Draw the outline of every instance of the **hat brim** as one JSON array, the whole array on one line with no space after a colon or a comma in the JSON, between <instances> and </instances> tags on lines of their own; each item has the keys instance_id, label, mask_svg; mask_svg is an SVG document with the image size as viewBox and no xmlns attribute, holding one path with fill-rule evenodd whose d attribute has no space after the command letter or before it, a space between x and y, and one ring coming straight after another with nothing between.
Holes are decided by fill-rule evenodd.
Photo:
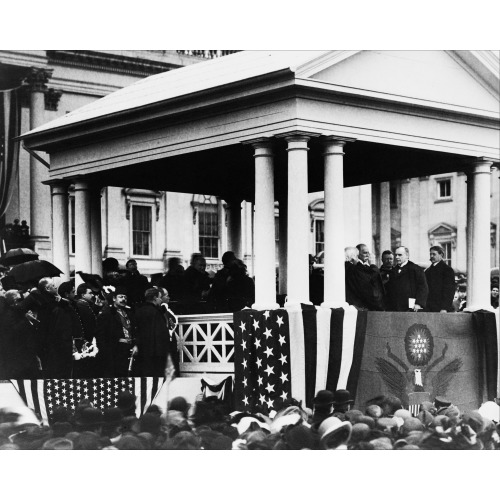
<instances>
[{"instance_id":1,"label":"hat brim","mask_svg":"<svg viewBox=\"0 0 500 500\"><path fill-rule=\"evenodd\" d=\"M333 426L324 433L321 437L320 442L321 446L325 446L332 438L336 434L348 431L347 432L347 439L343 440L340 444L349 440L352 432L352 425L346 421L335 427Z\"/></svg>"}]
</instances>

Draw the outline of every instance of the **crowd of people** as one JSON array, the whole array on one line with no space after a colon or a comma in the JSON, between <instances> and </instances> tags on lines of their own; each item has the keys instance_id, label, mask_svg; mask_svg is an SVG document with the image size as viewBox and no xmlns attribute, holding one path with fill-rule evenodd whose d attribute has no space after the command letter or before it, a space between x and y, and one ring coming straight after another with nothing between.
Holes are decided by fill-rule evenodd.
<instances>
[{"instance_id":1,"label":"crowd of people","mask_svg":"<svg viewBox=\"0 0 500 500\"><path fill-rule=\"evenodd\" d=\"M214 396L200 397L192 407L183 397L176 397L169 401L166 413L153 404L140 418L136 417L135 398L125 390L119 394L116 407L107 408L102 411L87 400L81 400L73 412L62 406L55 408L50 426L44 426L32 410L7 408L0 409L0 450L102 450L371 450L430 450L434 449L457 450L500 450L499 404L493 401L486 402L476 410L462 411L451 402L441 398L421 404L419 414L415 416L401 406L399 399L391 396L379 396L367 402L364 411L352 408L352 400L347 390L319 390L311 408L304 408L301 402L291 399L283 402L277 410L270 414L260 409L253 412L234 412Z\"/></svg>"},{"instance_id":2,"label":"crowd of people","mask_svg":"<svg viewBox=\"0 0 500 500\"><path fill-rule=\"evenodd\" d=\"M200 253L192 255L190 264L185 271L178 258L170 258L168 271L163 275L148 278L140 273L134 259L127 260L125 272L121 271L117 259L107 258L103 263L103 277L80 273L85 282L75 288L74 280L63 282L57 288L53 278L43 278L32 287L24 290L9 279L2 280L4 285L0 298L0 378L9 379L121 377L132 376L163 376L167 357L171 357L177 371L179 367L177 345L174 333L177 323L177 315L216 312L232 312L251 305L254 301L254 282L248 275L245 264L229 250L222 257L223 267L212 277L206 271L206 261Z\"/></svg>"},{"instance_id":3,"label":"crowd of people","mask_svg":"<svg viewBox=\"0 0 500 500\"><path fill-rule=\"evenodd\" d=\"M359 244L355 247L346 247L345 252L345 278L346 302L360 310L381 311L421 311L446 313L464 311L467 305L465 280L457 280L453 269L444 260L444 249L437 245L429 248L430 265L426 270L409 260L409 248L399 247L394 251L384 250L381 257L382 263L380 267L371 262L371 254L367 245ZM322 271L314 266L314 257L310 261L310 296L313 304L320 305L323 300L323 278ZM498 308L498 276L491 279L491 307Z\"/></svg>"}]
</instances>

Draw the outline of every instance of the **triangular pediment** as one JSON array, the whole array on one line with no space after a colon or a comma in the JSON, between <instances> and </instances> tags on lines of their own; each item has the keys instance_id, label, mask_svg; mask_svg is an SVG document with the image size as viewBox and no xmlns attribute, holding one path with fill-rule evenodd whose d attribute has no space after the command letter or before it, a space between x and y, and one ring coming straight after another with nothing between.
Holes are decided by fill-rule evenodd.
<instances>
[{"instance_id":1,"label":"triangular pediment","mask_svg":"<svg viewBox=\"0 0 500 500\"><path fill-rule=\"evenodd\" d=\"M379 93L393 99L419 99L434 105L445 104L498 113L499 109L498 81L499 75L490 69L491 78L487 79L468 62L453 52L434 50L436 51L362 51L347 53L332 53L330 65L325 57L316 67L312 65L299 76L329 83L344 87Z\"/></svg>"}]
</instances>

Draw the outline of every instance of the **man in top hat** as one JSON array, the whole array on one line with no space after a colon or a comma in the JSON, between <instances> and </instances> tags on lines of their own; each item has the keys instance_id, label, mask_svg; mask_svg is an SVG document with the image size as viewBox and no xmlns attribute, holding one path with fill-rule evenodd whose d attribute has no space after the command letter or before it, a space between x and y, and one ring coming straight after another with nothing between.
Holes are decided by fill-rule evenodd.
<instances>
[{"instance_id":1,"label":"man in top hat","mask_svg":"<svg viewBox=\"0 0 500 500\"><path fill-rule=\"evenodd\" d=\"M168 354L175 350L175 345L171 340L169 328L161 308L163 293L163 289L155 288L148 288L145 293L145 302L137 305L135 314L136 326L136 343L138 351L138 360L142 376L164 376L167 359Z\"/></svg>"},{"instance_id":2,"label":"man in top hat","mask_svg":"<svg viewBox=\"0 0 500 500\"><path fill-rule=\"evenodd\" d=\"M444 250L439 246L432 246L430 249L430 258L431 266L425 270L425 277L427 281L429 292L427 299L426 311L433 312L440 312L445 313L454 311L453 304L455 289L455 275L453 269L445 263L443 259L444 255Z\"/></svg>"},{"instance_id":3,"label":"man in top hat","mask_svg":"<svg viewBox=\"0 0 500 500\"><path fill-rule=\"evenodd\" d=\"M125 377L129 376L129 367L132 359L137 353L134 336L134 324L130 309L127 305L126 288L119 286L111 294L112 302L110 305L106 305L97 319L96 339L99 352L98 357L100 361L99 370L103 377Z\"/></svg>"}]
</instances>

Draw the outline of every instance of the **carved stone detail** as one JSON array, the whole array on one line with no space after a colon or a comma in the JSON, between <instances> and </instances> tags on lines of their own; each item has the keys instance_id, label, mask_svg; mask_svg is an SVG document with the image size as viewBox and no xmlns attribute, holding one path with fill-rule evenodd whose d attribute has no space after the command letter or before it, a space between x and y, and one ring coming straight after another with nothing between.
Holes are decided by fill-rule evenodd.
<instances>
[{"instance_id":1,"label":"carved stone detail","mask_svg":"<svg viewBox=\"0 0 500 500\"><path fill-rule=\"evenodd\" d=\"M53 71L52 69L32 67L29 74L26 79L26 83L29 88L32 92L45 92L47 88L46 84L47 84L52 75Z\"/></svg>"},{"instance_id":2,"label":"carved stone detail","mask_svg":"<svg viewBox=\"0 0 500 500\"><path fill-rule=\"evenodd\" d=\"M49 111L57 111L59 102L62 95L62 91L53 88L49 88L45 93L45 109Z\"/></svg>"}]
</instances>

